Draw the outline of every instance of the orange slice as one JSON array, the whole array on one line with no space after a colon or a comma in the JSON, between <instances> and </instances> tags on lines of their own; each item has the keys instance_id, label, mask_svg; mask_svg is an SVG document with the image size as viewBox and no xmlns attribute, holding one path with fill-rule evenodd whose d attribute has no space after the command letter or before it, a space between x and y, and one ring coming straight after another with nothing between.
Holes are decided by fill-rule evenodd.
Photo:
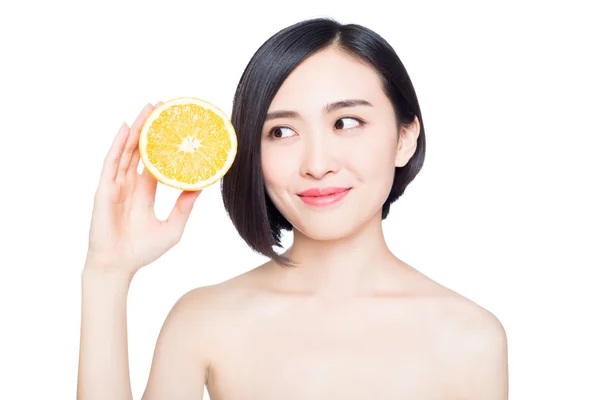
<instances>
[{"instance_id":1,"label":"orange slice","mask_svg":"<svg viewBox=\"0 0 600 400\"><path fill-rule=\"evenodd\" d=\"M146 169L161 183L184 191L196 191L215 183L225 175L233 163L237 150L237 139L235 131L230 121L224 112L209 102L196 98L187 97L169 100L158 106L147 119L140 132L139 147L141 159Z\"/></svg>"}]
</instances>

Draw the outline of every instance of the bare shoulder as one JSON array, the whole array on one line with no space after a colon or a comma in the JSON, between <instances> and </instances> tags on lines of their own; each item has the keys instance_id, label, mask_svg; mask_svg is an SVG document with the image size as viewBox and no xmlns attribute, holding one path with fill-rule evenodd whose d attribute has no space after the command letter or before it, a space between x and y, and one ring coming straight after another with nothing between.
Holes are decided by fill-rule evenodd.
<instances>
[{"instance_id":1,"label":"bare shoulder","mask_svg":"<svg viewBox=\"0 0 600 400\"><path fill-rule=\"evenodd\" d=\"M480 340L505 340L505 332L500 320L490 311L468 298L448 288L409 266L411 273L395 280L399 282L408 282L403 294L414 301L414 306L419 304L423 307L418 307L419 313L425 313L430 316L430 322L439 328L440 335L451 336L456 340L466 339L467 343L476 337Z\"/></svg>"},{"instance_id":2,"label":"bare shoulder","mask_svg":"<svg viewBox=\"0 0 600 400\"><path fill-rule=\"evenodd\" d=\"M477 399L482 398L504 400L508 398L508 374L507 339L506 332L500 320L490 311L467 298L448 289L442 289L435 301L440 328L438 332L440 343L444 344L443 353L452 367L450 372L456 385L457 395L462 399Z\"/></svg>"},{"instance_id":3,"label":"bare shoulder","mask_svg":"<svg viewBox=\"0 0 600 400\"><path fill-rule=\"evenodd\" d=\"M500 320L489 310L469 299L452 291L448 290L444 292L440 292L440 296L435 298L440 311L444 317L443 321L445 328L458 335L457 338L462 338L468 343L475 345L474 341L499 342L501 343L506 341L506 334L503 326Z\"/></svg>"},{"instance_id":4,"label":"bare shoulder","mask_svg":"<svg viewBox=\"0 0 600 400\"><path fill-rule=\"evenodd\" d=\"M247 272L220 283L195 288L183 294L173 306L171 313L186 323L186 328L196 328L202 331L202 336L220 335L218 322L233 317L246 306L259 293L253 285Z\"/></svg>"},{"instance_id":5,"label":"bare shoulder","mask_svg":"<svg viewBox=\"0 0 600 400\"><path fill-rule=\"evenodd\" d=\"M217 318L218 315L226 311L228 314L236 311L248 304L248 301L255 299L262 293L259 282L255 276L261 265L244 273L219 283L211 285L195 288L182 295L175 306L200 318Z\"/></svg>"},{"instance_id":6,"label":"bare shoulder","mask_svg":"<svg viewBox=\"0 0 600 400\"><path fill-rule=\"evenodd\" d=\"M233 323L242 323L246 314L253 309L265 303L264 292L260 290L260 286L257 282L255 271L261 268L259 267L219 283L195 288L183 294L173 306L169 318L180 321L179 325L181 329L193 332L194 339L209 345L202 345L204 354L210 354L212 349L216 349L216 342L222 340L224 334L227 334Z\"/></svg>"},{"instance_id":7,"label":"bare shoulder","mask_svg":"<svg viewBox=\"0 0 600 400\"><path fill-rule=\"evenodd\" d=\"M208 382L214 362L218 358L223 337L240 331L232 327L233 321L238 320L239 312L252 296L252 290L245 277L241 276L218 284L195 288L183 294L173 305L162 326L156 345L147 386L143 396L144 400L171 398L202 398L204 387Z\"/></svg>"}]
</instances>

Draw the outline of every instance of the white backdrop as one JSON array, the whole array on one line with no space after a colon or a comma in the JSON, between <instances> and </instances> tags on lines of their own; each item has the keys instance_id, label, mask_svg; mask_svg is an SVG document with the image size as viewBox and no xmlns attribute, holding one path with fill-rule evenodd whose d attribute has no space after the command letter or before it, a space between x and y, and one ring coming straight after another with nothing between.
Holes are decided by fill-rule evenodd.
<instances>
[{"instance_id":1,"label":"white backdrop","mask_svg":"<svg viewBox=\"0 0 600 400\"><path fill-rule=\"evenodd\" d=\"M389 243L398 256L429 276L492 311L502 322L508 334L511 399L600 399L598 269L600 265L599 166L599 24L591 2L502 2L497 5L459 2L393 1L395 12L384 1L252 2L241 6L219 1L145 1L81 2L58 0L50 2L3 2L0 8L0 99L2 194L0 198L1 260L0 399L75 398L80 322L80 274L85 256L91 204L103 158L122 121L131 123L145 104L187 95L202 97L230 112L234 90L245 66L256 49L277 30L305 18L328 15L344 23L361 23L380 33L395 47L411 76L421 104L428 145L424 169L393 208L384 225ZM226 280L263 262L242 243L224 212L217 184L201 193L181 243L134 278L129 297L130 364L134 398L140 398L148 376L155 341L167 313L178 298L192 288ZM178 193L160 185L156 212L166 217Z\"/></svg>"}]
</instances>

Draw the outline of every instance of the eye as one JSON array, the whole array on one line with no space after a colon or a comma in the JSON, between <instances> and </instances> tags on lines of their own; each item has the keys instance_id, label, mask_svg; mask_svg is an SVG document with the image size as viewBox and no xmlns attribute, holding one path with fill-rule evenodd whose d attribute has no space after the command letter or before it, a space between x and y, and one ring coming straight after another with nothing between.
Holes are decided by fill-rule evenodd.
<instances>
[{"instance_id":1,"label":"eye","mask_svg":"<svg viewBox=\"0 0 600 400\"><path fill-rule=\"evenodd\" d=\"M349 129L354 128L363 124L363 121L360 120L356 118L350 117L345 117L337 120L334 125L335 129Z\"/></svg>"},{"instance_id":2,"label":"eye","mask_svg":"<svg viewBox=\"0 0 600 400\"><path fill-rule=\"evenodd\" d=\"M275 127L270 130L269 133L269 137L272 137L278 139L284 138L292 136L295 133L292 129L285 127L278 126L280 127Z\"/></svg>"}]
</instances>

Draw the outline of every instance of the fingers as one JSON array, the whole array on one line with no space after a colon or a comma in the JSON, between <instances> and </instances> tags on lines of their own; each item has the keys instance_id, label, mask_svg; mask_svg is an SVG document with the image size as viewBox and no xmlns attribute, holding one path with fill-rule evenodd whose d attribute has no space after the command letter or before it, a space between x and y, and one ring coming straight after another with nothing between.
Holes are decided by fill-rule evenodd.
<instances>
[{"instance_id":1,"label":"fingers","mask_svg":"<svg viewBox=\"0 0 600 400\"><path fill-rule=\"evenodd\" d=\"M105 158L101 174L101 181L111 181L115 176L120 159L128 137L129 131L127 124L123 123L114 139L110 148Z\"/></svg>"},{"instance_id":2,"label":"fingers","mask_svg":"<svg viewBox=\"0 0 600 400\"><path fill-rule=\"evenodd\" d=\"M131 176L138 173L137 170L139 166L140 162L140 155L139 148L133 152L127 171L127 175ZM160 101L154 105L154 108L156 108L162 104ZM144 120L140 126L140 132L142 127L145 120ZM139 134L138 136L138 141L139 139Z\"/></svg>"},{"instance_id":3,"label":"fingers","mask_svg":"<svg viewBox=\"0 0 600 400\"><path fill-rule=\"evenodd\" d=\"M134 150L126 172L127 176L131 177L138 174L137 170L140 162L140 156L141 158L140 152L138 147L137 146Z\"/></svg>"},{"instance_id":4,"label":"fingers","mask_svg":"<svg viewBox=\"0 0 600 400\"><path fill-rule=\"evenodd\" d=\"M150 174L146 168L144 168L141 175L140 182L142 193L144 198L146 202L149 207L153 207L155 203L157 184L157 180Z\"/></svg>"},{"instance_id":5,"label":"fingers","mask_svg":"<svg viewBox=\"0 0 600 400\"><path fill-rule=\"evenodd\" d=\"M175 244L175 242L179 241L192 210L195 201L203 190L197 191L185 191L180 194L166 222L169 227L169 230L172 236L171 238Z\"/></svg>"},{"instance_id":6,"label":"fingers","mask_svg":"<svg viewBox=\"0 0 600 400\"><path fill-rule=\"evenodd\" d=\"M138 151L138 144L141 127L148 117L154 108L151 104L147 104L130 128L128 137L120 157L115 177L116 180L124 179L126 175L132 160L133 154Z\"/></svg>"}]
</instances>

